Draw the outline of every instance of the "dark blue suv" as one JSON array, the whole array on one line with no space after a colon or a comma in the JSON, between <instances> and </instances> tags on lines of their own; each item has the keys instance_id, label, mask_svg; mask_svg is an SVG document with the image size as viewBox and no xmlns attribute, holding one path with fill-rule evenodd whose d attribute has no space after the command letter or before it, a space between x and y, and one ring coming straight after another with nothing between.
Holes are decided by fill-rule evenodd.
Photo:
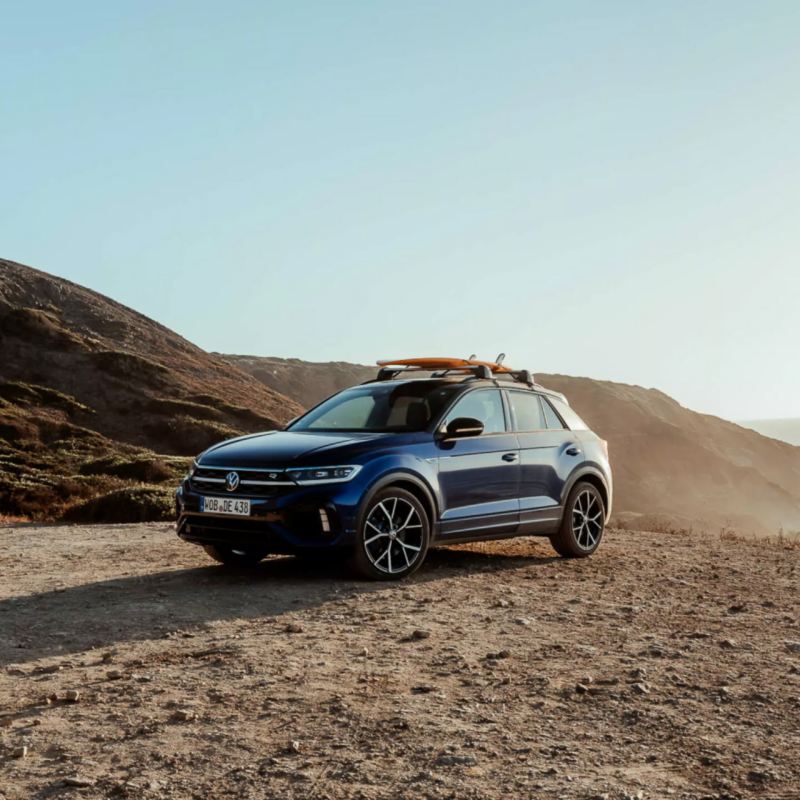
<instances>
[{"instance_id":1,"label":"dark blue suv","mask_svg":"<svg viewBox=\"0 0 800 800\"><path fill-rule=\"evenodd\" d=\"M292 422L283 430L245 436L215 445L199 456L177 492L178 533L184 540L202 545L213 558L227 565L253 565L269 554L321 555L347 554L365 577L396 580L419 569L430 546L520 536L547 536L561 556L584 557L596 551L611 511L612 483L606 443L587 428L562 395L536 384L528 372L497 375L484 367L421 377L414 370L382 369L377 379L336 394Z\"/></svg>"}]
</instances>

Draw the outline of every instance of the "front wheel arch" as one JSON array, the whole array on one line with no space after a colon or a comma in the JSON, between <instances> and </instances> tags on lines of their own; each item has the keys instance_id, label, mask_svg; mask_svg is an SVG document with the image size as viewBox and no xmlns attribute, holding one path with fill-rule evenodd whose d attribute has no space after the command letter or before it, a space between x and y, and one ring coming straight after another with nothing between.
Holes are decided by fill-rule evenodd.
<instances>
[{"instance_id":1,"label":"front wheel arch","mask_svg":"<svg viewBox=\"0 0 800 800\"><path fill-rule=\"evenodd\" d=\"M426 512L431 533L432 540L437 530L438 508L433 492L426 482L409 472L396 472L383 476L373 484L365 494L360 504L356 518L357 531L360 527L364 513L372 499L378 492L390 487L400 488L411 493L419 500Z\"/></svg>"}]
</instances>

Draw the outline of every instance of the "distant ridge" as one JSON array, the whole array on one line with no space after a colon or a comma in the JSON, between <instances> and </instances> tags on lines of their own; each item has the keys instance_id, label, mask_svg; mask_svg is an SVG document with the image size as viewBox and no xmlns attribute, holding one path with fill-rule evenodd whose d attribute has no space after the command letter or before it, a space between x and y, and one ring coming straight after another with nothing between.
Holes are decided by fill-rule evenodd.
<instances>
[{"instance_id":1,"label":"distant ridge","mask_svg":"<svg viewBox=\"0 0 800 800\"><path fill-rule=\"evenodd\" d=\"M800 446L800 418L788 419L772 419L748 421L741 421L739 424L747 428L753 429L765 436L783 441L796 446Z\"/></svg>"}]
</instances>

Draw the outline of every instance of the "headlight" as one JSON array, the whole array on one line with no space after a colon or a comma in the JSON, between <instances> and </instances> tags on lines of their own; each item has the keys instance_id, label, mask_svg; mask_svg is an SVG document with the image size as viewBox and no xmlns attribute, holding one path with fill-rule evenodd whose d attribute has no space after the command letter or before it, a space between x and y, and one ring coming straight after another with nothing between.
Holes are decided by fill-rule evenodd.
<instances>
[{"instance_id":1,"label":"headlight","mask_svg":"<svg viewBox=\"0 0 800 800\"><path fill-rule=\"evenodd\" d=\"M192 464L187 473L182 477L182 482L186 481L192 478L198 466L197 461L193 460Z\"/></svg>"},{"instance_id":2,"label":"headlight","mask_svg":"<svg viewBox=\"0 0 800 800\"><path fill-rule=\"evenodd\" d=\"M361 469L361 465L346 465L348 466L314 467L290 469L286 470L287 477L299 484L303 485L321 483L345 482L351 480Z\"/></svg>"}]
</instances>

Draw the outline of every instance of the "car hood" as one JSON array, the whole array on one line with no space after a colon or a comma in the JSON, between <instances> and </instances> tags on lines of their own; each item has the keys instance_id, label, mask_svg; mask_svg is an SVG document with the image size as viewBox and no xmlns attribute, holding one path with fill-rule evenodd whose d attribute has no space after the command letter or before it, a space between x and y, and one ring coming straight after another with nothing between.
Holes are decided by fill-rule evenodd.
<instances>
[{"instance_id":1,"label":"car hood","mask_svg":"<svg viewBox=\"0 0 800 800\"><path fill-rule=\"evenodd\" d=\"M278 467L287 466L306 456L318 453L329 464L330 459L360 449L360 445L382 438L387 434L373 433L356 433L272 431L243 437L223 442L208 449L198 457L198 463L207 467Z\"/></svg>"}]
</instances>

